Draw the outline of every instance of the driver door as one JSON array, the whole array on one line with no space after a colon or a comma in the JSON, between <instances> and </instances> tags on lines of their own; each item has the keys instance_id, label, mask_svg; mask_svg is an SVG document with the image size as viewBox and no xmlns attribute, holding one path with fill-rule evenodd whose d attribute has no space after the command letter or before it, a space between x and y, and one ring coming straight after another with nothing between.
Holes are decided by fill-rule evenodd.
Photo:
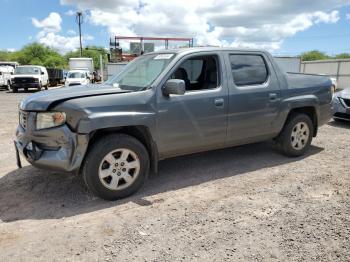
<instances>
[{"instance_id":1,"label":"driver door","mask_svg":"<svg viewBox=\"0 0 350 262\"><path fill-rule=\"evenodd\" d=\"M160 87L158 88L157 99L157 111L158 149L160 158L189 153L217 147L225 143L227 125L228 93L226 83L222 74L222 60L218 54L202 54L204 55L189 56L179 61L177 65L169 74L167 80L171 78L181 79L185 81L186 87L186 91L184 95L176 95L164 96Z\"/></svg>"}]
</instances>

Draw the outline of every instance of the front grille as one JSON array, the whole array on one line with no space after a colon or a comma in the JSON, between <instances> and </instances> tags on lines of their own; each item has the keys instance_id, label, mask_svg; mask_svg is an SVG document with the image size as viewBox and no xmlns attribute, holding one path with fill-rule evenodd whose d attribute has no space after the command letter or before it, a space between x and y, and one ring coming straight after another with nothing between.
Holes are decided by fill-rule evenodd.
<instances>
[{"instance_id":1,"label":"front grille","mask_svg":"<svg viewBox=\"0 0 350 262\"><path fill-rule=\"evenodd\" d=\"M342 113L338 112L334 114L334 117L344 119L350 120L350 114Z\"/></svg>"},{"instance_id":2,"label":"front grille","mask_svg":"<svg viewBox=\"0 0 350 262\"><path fill-rule=\"evenodd\" d=\"M22 127L22 128L26 129L27 127L28 117L28 113L24 111L19 111L19 123Z\"/></svg>"},{"instance_id":3,"label":"front grille","mask_svg":"<svg viewBox=\"0 0 350 262\"><path fill-rule=\"evenodd\" d=\"M350 107L350 99L341 98L341 99L347 107Z\"/></svg>"},{"instance_id":4,"label":"front grille","mask_svg":"<svg viewBox=\"0 0 350 262\"><path fill-rule=\"evenodd\" d=\"M14 79L14 83L19 84L31 83L35 83L34 78L32 77L15 77Z\"/></svg>"}]
</instances>

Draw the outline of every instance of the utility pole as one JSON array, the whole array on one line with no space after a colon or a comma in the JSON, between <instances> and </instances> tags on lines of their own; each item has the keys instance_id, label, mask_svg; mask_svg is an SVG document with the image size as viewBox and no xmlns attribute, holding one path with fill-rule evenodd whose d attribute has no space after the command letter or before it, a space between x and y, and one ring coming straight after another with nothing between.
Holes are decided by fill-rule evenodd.
<instances>
[{"instance_id":1,"label":"utility pole","mask_svg":"<svg viewBox=\"0 0 350 262\"><path fill-rule=\"evenodd\" d=\"M104 71L103 64L103 58L101 53L100 56L100 70L101 78L101 82L104 82L104 78L103 75Z\"/></svg>"},{"instance_id":2,"label":"utility pole","mask_svg":"<svg viewBox=\"0 0 350 262\"><path fill-rule=\"evenodd\" d=\"M81 11L77 11L76 16L76 23L77 23L79 27L79 31L80 47L80 57L82 57L82 40L81 29L81 25L83 22L83 15Z\"/></svg>"}]
</instances>

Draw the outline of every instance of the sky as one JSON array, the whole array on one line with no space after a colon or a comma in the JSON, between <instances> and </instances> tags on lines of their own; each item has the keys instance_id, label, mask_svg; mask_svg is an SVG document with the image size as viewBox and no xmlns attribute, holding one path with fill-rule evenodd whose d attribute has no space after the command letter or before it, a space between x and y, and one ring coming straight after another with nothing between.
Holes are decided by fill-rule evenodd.
<instances>
[{"instance_id":1,"label":"sky","mask_svg":"<svg viewBox=\"0 0 350 262\"><path fill-rule=\"evenodd\" d=\"M54 0L47 1L36 0L0 0L0 49L10 51L19 49L25 45L34 42L42 43L63 53L76 49L79 45L78 28L75 19L76 10L82 11L84 15L84 22L82 26L83 44L109 47L109 38L116 35L137 36L182 37L193 37L196 45L207 45L266 49L276 55L292 56L307 51L316 49L332 55L345 52L350 52L350 0L286 0L282 1L260 0L179 0L175 1L151 0ZM125 48L130 44L124 41L120 44ZM158 49L163 47L163 42L157 42ZM169 43L173 46L186 43Z\"/></svg>"}]
</instances>

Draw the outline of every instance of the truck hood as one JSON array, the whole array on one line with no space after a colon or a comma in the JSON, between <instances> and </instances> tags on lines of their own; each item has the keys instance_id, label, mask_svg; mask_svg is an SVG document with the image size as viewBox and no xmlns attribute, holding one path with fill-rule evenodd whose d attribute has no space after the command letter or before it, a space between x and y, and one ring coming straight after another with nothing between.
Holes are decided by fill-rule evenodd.
<instances>
[{"instance_id":1,"label":"truck hood","mask_svg":"<svg viewBox=\"0 0 350 262\"><path fill-rule=\"evenodd\" d=\"M22 100L19 106L20 110L31 111L45 111L49 109L52 104L56 105L61 102L77 98L92 96L98 96L112 94L131 92L130 91L124 90L108 85L86 85L84 86L80 86L64 87L57 89L39 92L29 96Z\"/></svg>"},{"instance_id":2,"label":"truck hood","mask_svg":"<svg viewBox=\"0 0 350 262\"><path fill-rule=\"evenodd\" d=\"M79 82L77 83L82 82L86 81L86 79L84 78L67 78L66 81L72 83Z\"/></svg>"},{"instance_id":3,"label":"truck hood","mask_svg":"<svg viewBox=\"0 0 350 262\"><path fill-rule=\"evenodd\" d=\"M39 75L34 75L22 74L18 75L14 74L15 75L11 75L11 78L16 78L14 77L18 78L22 77L26 78L30 78L30 77L34 78L38 78L41 76Z\"/></svg>"}]
</instances>

